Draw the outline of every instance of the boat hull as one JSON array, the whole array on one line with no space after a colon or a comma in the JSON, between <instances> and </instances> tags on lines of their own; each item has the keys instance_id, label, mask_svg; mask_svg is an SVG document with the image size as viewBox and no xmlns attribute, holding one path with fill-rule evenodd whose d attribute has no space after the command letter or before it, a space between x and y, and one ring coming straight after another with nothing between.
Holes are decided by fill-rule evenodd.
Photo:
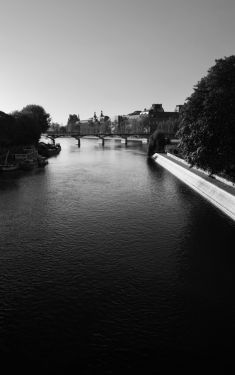
<instances>
[{"instance_id":1,"label":"boat hull","mask_svg":"<svg viewBox=\"0 0 235 375\"><path fill-rule=\"evenodd\" d=\"M61 150L61 146L58 144L54 145L46 144L41 142L38 147L38 153L43 156L45 157L49 157L54 156L60 153Z\"/></svg>"},{"instance_id":2,"label":"boat hull","mask_svg":"<svg viewBox=\"0 0 235 375\"><path fill-rule=\"evenodd\" d=\"M19 169L19 165L0 165L0 171L5 172L9 172L14 171L18 169Z\"/></svg>"}]
</instances>

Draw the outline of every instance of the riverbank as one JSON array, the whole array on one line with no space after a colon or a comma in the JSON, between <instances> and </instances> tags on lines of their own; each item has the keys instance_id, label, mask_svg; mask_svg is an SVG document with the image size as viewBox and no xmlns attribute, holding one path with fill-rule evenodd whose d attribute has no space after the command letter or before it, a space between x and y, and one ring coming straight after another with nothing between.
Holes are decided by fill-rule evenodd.
<instances>
[{"instance_id":1,"label":"riverbank","mask_svg":"<svg viewBox=\"0 0 235 375\"><path fill-rule=\"evenodd\" d=\"M228 216L235 221L235 190L233 186L230 186L220 181L210 177L201 171L194 168L191 168L183 161L176 160L176 158L172 157L168 154L163 154L155 153L152 157L157 163L165 168L201 195L209 201L215 206Z\"/></svg>"}]
</instances>

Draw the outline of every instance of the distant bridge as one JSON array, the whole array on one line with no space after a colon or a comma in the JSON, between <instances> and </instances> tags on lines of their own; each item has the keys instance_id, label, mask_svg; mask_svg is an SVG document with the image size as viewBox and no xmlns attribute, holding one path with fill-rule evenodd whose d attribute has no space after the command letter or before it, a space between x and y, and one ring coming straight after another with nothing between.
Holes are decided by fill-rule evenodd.
<instances>
[{"instance_id":1,"label":"distant bridge","mask_svg":"<svg viewBox=\"0 0 235 375\"><path fill-rule=\"evenodd\" d=\"M105 139L107 140L111 138L112 139L120 140L127 145L128 141L141 141L146 144L151 134L149 133L125 133L121 132L113 133L105 133L97 132L85 133L75 132L59 133L53 132L49 132L45 134L43 134L43 135L49 138L50 138L54 143L56 138L63 137L72 137L78 140L78 147L80 147L81 143L81 138L88 137L94 137L98 138L102 140L102 145L104 146Z\"/></svg>"}]
</instances>

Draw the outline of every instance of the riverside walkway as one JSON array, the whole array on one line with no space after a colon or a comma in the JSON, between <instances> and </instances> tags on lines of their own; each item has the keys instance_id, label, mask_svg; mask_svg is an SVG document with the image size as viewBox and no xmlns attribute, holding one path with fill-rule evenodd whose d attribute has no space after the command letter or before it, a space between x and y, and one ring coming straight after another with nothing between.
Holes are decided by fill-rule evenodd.
<instances>
[{"instance_id":1,"label":"riverside walkway","mask_svg":"<svg viewBox=\"0 0 235 375\"><path fill-rule=\"evenodd\" d=\"M157 163L165 168L188 185L205 198L235 221L235 186L231 183L225 183L216 179L215 177L209 175L205 172L194 167L190 167L183 159L182 161L177 157L168 153L164 154L154 153L153 158Z\"/></svg>"}]
</instances>

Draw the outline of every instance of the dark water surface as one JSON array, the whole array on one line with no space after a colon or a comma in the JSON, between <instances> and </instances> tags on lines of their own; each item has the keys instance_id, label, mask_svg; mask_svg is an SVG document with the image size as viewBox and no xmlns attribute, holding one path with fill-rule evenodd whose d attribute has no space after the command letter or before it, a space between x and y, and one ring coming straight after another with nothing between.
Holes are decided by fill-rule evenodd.
<instances>
[{"instance_id":1,"label":"dark water surface","mask_svg":"<svg viewBox=\"0 0 235 375\"><path fill-rule=\"evenodd\" d=\"M214 360L220 356L230 356L233 350L235 335L235 305L234 296L235 274L234 225L232 221L163 168L146 160L146 146L131 145L127 147L118 143L107 142L104 148L94 140L81 140L81 149L77 148L75 139L61 139L62 151L60 155L49 160L49 164L45 170L0 174L0 342L1 356L19 361L23 364L32 362L41 368L66 367L75 362L86 372L123 370L150 367L159 361L183 358Z\"/></svg>"}]
</instances>

